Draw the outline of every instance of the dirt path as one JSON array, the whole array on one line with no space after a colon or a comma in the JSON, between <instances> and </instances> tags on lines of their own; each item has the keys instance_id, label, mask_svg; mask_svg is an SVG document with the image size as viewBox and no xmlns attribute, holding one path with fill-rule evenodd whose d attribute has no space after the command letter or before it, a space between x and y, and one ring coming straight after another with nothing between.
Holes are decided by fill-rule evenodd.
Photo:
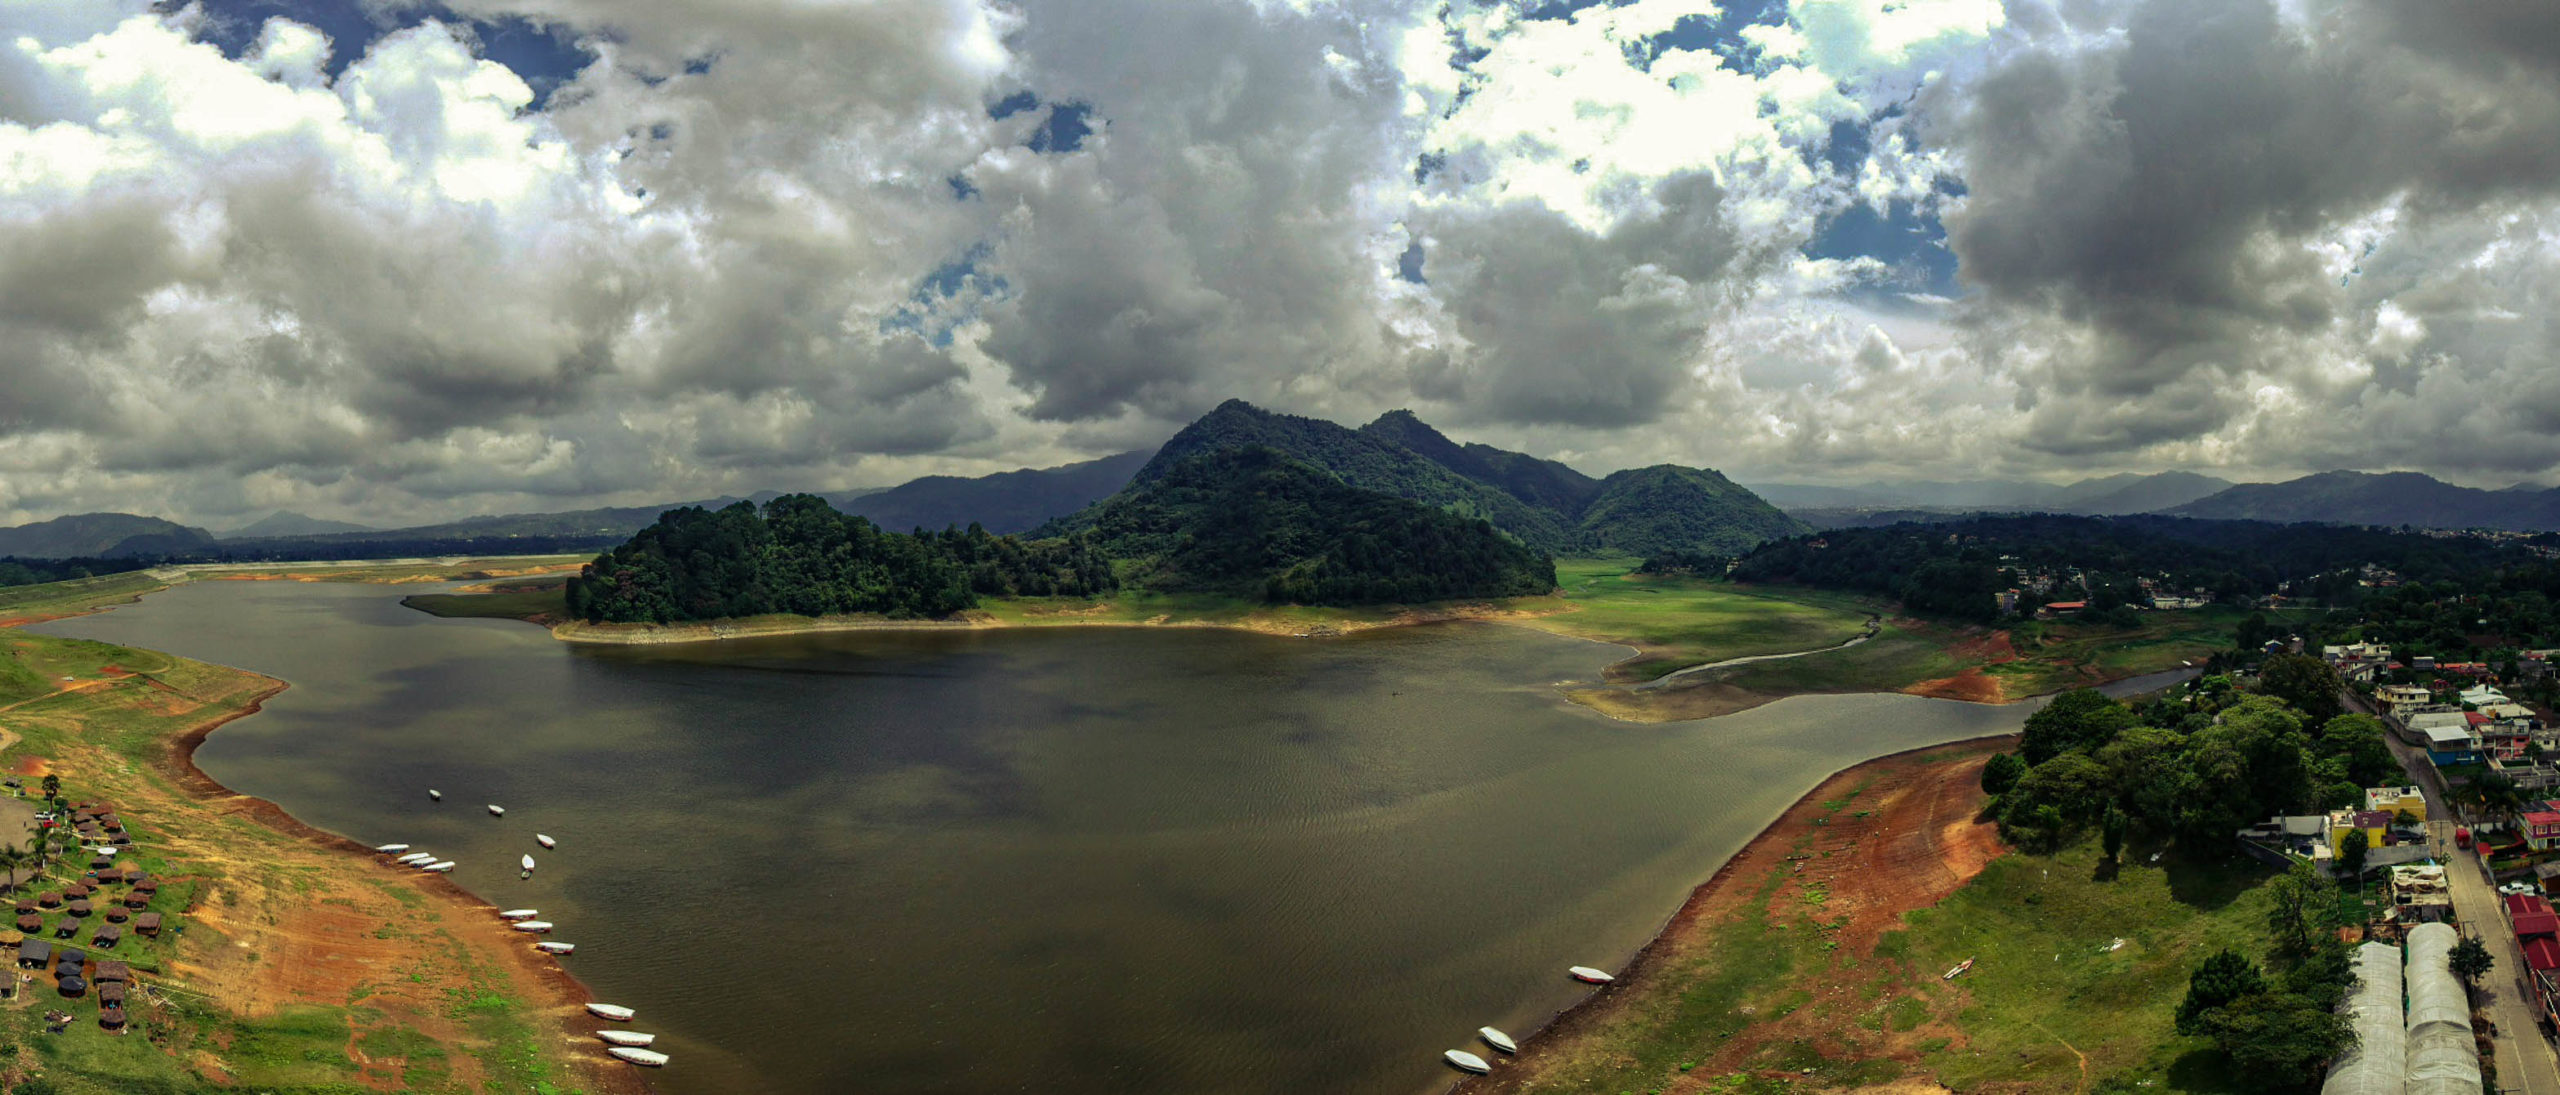
<instances>
[{"instance_id":1,"label":"dirt path","mask_svg":"<svg viewBox=\"0 0 2560 1095\"><path fill-rule=\"evenodd\" d=\"M1875 960L1876 945L1908 912L1937 903L2006 852L1990 825L1974 820L1983 800L1978 777L1985 758L2016 740L2002 737L1914 751L1865 763L1836 774L1789 809L1700 887L1615 982L1522 1042L1524 1049L1493 1076L1464 1079L1451 1089L1461 1095L1525 1091L1593 1061L1621 1059L1625 1030L1659 1022L1690 985L1676 973L1707 953L1737 923L1805 917L1815 908L1836 946L1827 969L1804 971L1796 986L1813 1002L1865 1000L1881 982L1908 977L1898 962ZM1922 1039L1946 1035L1944 1030L1876 1031L1860 1024L1853 1008L1806 1006L1754 1023L1715 1044L1697 1046L1695 1066L1660 1079L1661 1092L1705 1092L1721 1077L1748 1070L1774 1045L1814 1045L1829 1056L1917 1062ZM1932 1091L1935 1086L1912 1079L1892 1091ZM1865 816L1843 815L1843 801L1853 801Z\"/></svg>"}]
</instances>

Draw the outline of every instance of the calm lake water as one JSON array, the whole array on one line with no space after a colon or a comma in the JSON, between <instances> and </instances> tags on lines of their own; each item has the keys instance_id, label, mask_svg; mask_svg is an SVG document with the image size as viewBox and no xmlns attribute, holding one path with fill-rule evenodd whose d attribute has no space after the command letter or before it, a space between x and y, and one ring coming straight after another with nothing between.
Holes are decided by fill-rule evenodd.
<instances>
[{"instance_id":1,"label":"calm lake water","mask_svg":"<svg viewBox=\"0 0 2560 1095\"><path fill-rule=\"evenodd\" d=\"M415 587L209 581L42 628L255 669L295 687L209 738L197 761L215 779L366 843L404 841L460 861L454 879L500 906L537 906L580 951L566 963L605 1000L634 1007L675 1063L653 1077L670 1095L837 1092L1357 1092L1410 1095L1447 1082L1437 1056L1488 1023L1522 1033L1583 995L1562 973L1572 963L1614 967L1642 945L1693 888L1786 806L1836 769L1886 752L2013 730L2028 712L1893 695L1799 697L1726 718L1663 727L1614 723L1560 700L1554 682L1592 676L1621 649L1497 626L1457 624L1313 642L1216 631L1116 629L827 635L660 648L571 648L522 623L438 620L397 605ZM514 859L531 851L542 865L519 882Z\"/></svg>"}]
</instances>

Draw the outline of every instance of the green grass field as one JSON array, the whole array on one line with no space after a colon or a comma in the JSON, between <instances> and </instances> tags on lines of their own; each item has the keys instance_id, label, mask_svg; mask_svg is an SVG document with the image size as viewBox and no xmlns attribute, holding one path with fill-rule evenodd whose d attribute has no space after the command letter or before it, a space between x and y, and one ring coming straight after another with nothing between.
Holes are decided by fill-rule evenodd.
<instances>
[{"instance_id":1,"label":"green grass field","mask_svg":"<svg viewBox=\"0 0 2560 1095\"><path fill-rule=\"evenodd\" d=\"M1564 611L1523 621L1524 625L1561 634L1636 646L1639 654L1613 668L1613 677L1624 680L1651 680L1679 669L1734 657L1795 651L1842 643L1860 634L1879 607L1861 599L1821 591L1743 587L1712 579L1634 574L1638 559L1558 559L1559 596L1525 601L1561 601Z\"/></svg>"}]
</instances>

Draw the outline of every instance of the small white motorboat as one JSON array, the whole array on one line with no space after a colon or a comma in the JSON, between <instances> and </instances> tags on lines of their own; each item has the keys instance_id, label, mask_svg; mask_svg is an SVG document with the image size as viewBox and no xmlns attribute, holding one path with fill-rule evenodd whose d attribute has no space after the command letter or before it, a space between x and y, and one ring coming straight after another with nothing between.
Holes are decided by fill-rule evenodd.
<instances>
[{"instance_id":1,"label":"small white motorboat","mask_svg":"<svg viewBox=\"0 0 2560 1095\"><path fill-rule=\"evenodd\" d=\"M543 847L547 849L551 849L556 847L556 840L552 837L546 834L536 833L536 841Z\"/></svg>"},{"instance_id":2,"label":"small white motorboat","mask_svg":"<svg viewBox=\"0 0 2560 1095\"><path fill-rule=\"evenodd\" d=\"M1444 1052L1444 1061L1450 1065L1463 1071L1478 1074L1485 1074L1491 1071L1491 1065L1481 1057L1469 1052L1454 1049Z\"/></svg>"},{"instance_id":3,"label":"small white motorboat","mask_svg":"<svg viewBox=\"0 0 2560 1095\"><path fill-rule=\"evenodd\" d=\"M571 943L546 941L535 943L536 948L544 952L556 955L568 955L574 953L576 945Z\"/></svg>"},{"instance_id":4,"label":"small white motorboat","mask_svg":"<svg viewBox=\"0 0 2560 1095\"><path fill-rule=\"evenodd\" d=\"M535 869L535 861L531 855L527 854L521 857L521 867L523 871L529 872Z\"/></svg>"},{"instance_id":5,"label":"small white motorboat","mask_svg":"<svg viewBox=\"0 0 2560 1095\"><path fill-rule=\"evenodd\" d=\"M661 1067L668 1063L669 1057L665 1054L642 1048L616 1046L609 1048L608 1052L618 1058L631 1063L648 1067Z\"/></svg>"},{"instance_id":6,"label":"small white motorboat","mask_svg":"<svg viewBox=\"0 0 2560 1095\"><path fill-rule=\"evenodd\" d=\"M1574 979L1591 984L1609 984L1615 980L1614 976L1603 971L1585 966L1574 966L1567 971Z\"/></svg>"},{"instance_id":7,"label":"small white motorboat","mask_svg":"<svg viewBox=\"0 0 2560 1095\"><path fill-rule=\"evenodd\" d=\"M539 914L537 909L523 909L505 910L498 913L499 917L505 920L529 920L534 918Z\"/></svg>"},{"instance_id":8,"label":"small white motorboat","mask_svg":"<svg viewBox=\"0 0 2560 1095\"><path fill-rule=\"evenodd\" d=\"M412 845L404 843L394 843L379 846L375 849L379 854L393 855L409 851Z\"/></svg>"},{"instance_id":9,"label":"small white motorboat","mask_svg":"<svg viewBox=\"0 0 2560 1095\"><path fill-rule=\"evenodd\" d=\"M426 865L422 870L432 873L450 873L457 865L455 861L445 860Z\"/></svg>"},{"instance_id":10,"label":"small white motorboat","mask_svg":"<svg viewBox=\"0 0 2560 1095\"><path fill-rule=\"evenodd\" d=\"M1478 1037L1494 1048L1506 1054L1518 1053L1517 1044L1508 1034L1488 1026L1478 1029Z\"/></svg>"},{"instance_id":11,"label":"small white motorboat","mask_svg":"<svg viewBox=\"0 0 2560 1095\"><path fill-rule=\"evenodd\" d=\"M591 1003L585 1006L589 1012L599 1017L619 1022L629 1021L636 1013L634 1009L616 1005L601 1003Z\"/></svg>"},{"instance_id":12,"label":"small white motorboat","mask_svg":"<svg viewBox=\"0 0 2560 1095\"><path fill-rule=\"evenodd\" d=\"M432 788L426 791L431 800L440 801L443 797L440 791Z\"/></svg>"},{"instance_id":13,"label":"small white motorboat","mask_svg":"<svg viewBox=\"0 0 2560 1095\"><path fill-rule=\"evenodd\" d=\"M492 804L486 806L487 811L493 816L503 816L505 812L504 808L497 805Z\"/></svg>"},{"instance_id":14,"label":"small white motorboat","mask_svg":"<svg viewBox=\"0 0 2560 1095\"><path fill-rule=\"evenodd\" d=\"M513 929L522 932L540 934L550 932L554 926L551 922L536 920L524 920L515 922L510 925Z\"/></svg>"},{"instance_id":15,"label":"small white motorboat","mask_svg":"<svg viewBox=\"0 0 2560 1095\"><path fill-rule=\"evenodd\" d=\"M604 1030L596 1033L598 1037L609 1044L630 1047L647 1047L654 1042L655 1034L616 1030Z\"/></svg>"},{"instance_id":16,"label":"small white motorboat","mask_svg":"<svg viewBox=\"0 0 2560 1095\"><path fill-rule=\"evenodd\" d=\"M433 862L436 858L432 853L414 852L398 856L393 862L404 864L415 865Z\"/></svg>"}]
</instances>

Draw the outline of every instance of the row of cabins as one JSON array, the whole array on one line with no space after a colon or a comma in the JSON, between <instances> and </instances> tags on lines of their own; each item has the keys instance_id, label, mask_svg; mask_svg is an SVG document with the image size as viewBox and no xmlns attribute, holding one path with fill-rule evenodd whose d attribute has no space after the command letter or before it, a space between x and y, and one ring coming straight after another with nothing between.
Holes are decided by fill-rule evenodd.
<instances>
[{"instance_id":1,"label":"row of cabins","mask_svg":"<svg viewBox=\"0 0 2560 1095\"><path fill-rule=\"evenodd\" d=\"M158 892L159 882L140 868L120 868L111 855L101 854L91 860L84 880L16 902L17 927L25 936L17 947L17 966L27 969L50 969L56 979L56 991L64 998L94 997L100 1007L97 1023L106 1030L127 1029L126 999L134 978L126 962L101 958L92 962L89 954L66 944L93 922L91 947L112 949L122 941L126 921L139 936L157 936L163 930L164 914L146 909ZM95 845L131 846L131 838L113 807L98 802L76 803L68 820L84 842ZM45 911L57 908L65 914L51 933L67 943L58 950L43 935ZM121 897L108 894L109 887L128 887Z\"/></svg>"},{"instance_id":2,"label":"row of cabins","mask_svg":"<svg viewBox=\"0 0 2560 1095\"><path fill-rule=\"evenodd\" d=\"M66 998L94 997L100 1006L99 1024L109 1030L123 1030L128 1023L124 1008L134 982L130 967L123 961L100 959L91 964L88 955L78 949L66 947L57 952L43 939L29 939L19 945L17 964L22 968L51 971L55 977L57 993Z\"/></svg>"}]
</instances>

